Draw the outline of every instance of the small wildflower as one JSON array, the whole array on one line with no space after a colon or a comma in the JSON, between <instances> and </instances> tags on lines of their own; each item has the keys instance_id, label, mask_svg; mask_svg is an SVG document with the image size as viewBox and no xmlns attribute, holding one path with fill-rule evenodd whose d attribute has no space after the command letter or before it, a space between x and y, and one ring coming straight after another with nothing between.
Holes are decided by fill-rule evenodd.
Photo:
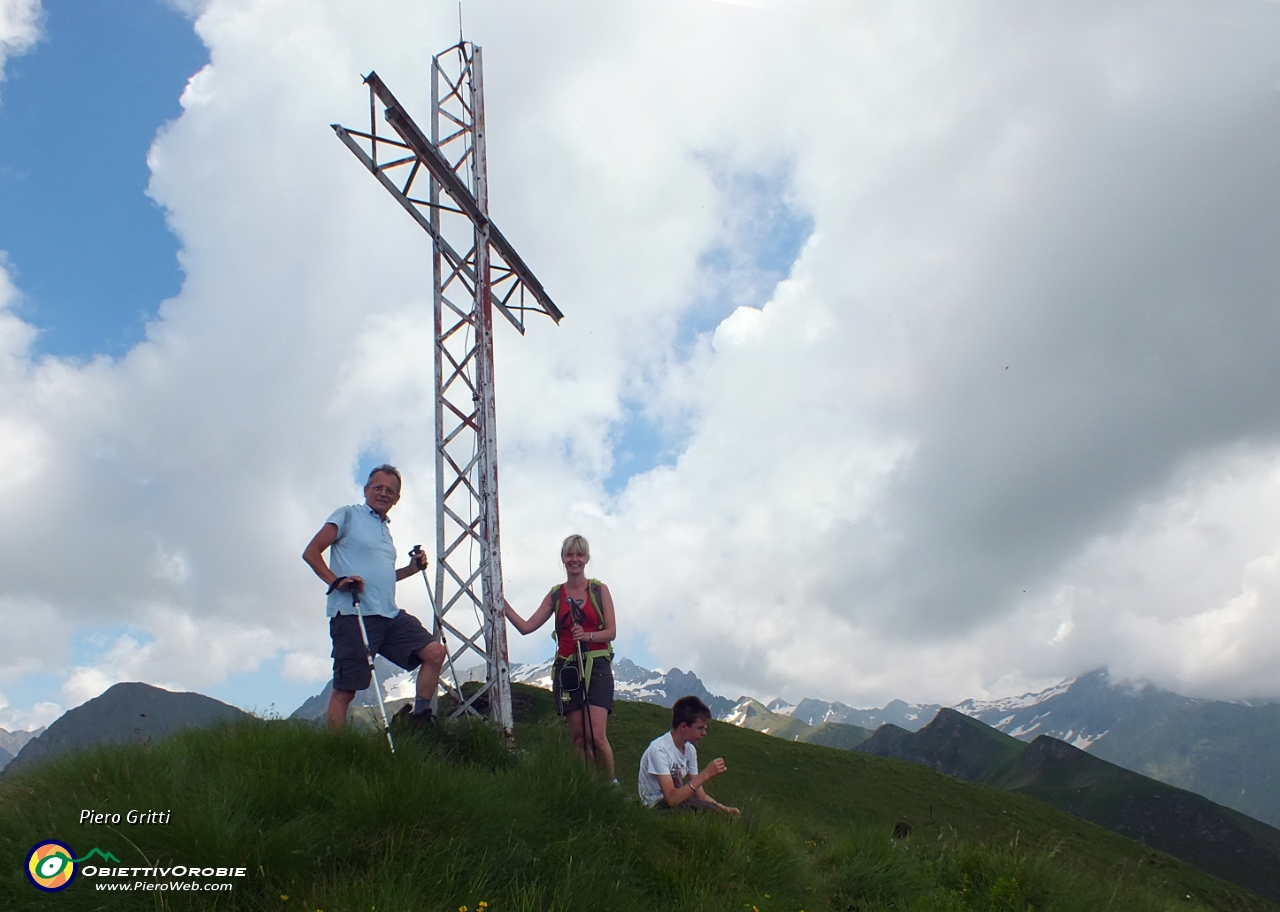
<instances>
[{"instance_id":1,"label":"small wildflower","mask_svg":"<svg viewBox=\"0 0 1280 912\"><path fill-rule=\"evenodd\" d=\"M289 898L287 895L281 894L279 899L283 902L287 902Z\"/></svg>"},{"instance_id":2,"label":"small wildflower","mask_svg":"<svg viewBox=\"0 0 1280 912\"><path fill-rule=\"evenodd\" d=\"M463 905L459 906L458 912L469 912L468 908L466 905Z\"/></svg>"}]
</instances>

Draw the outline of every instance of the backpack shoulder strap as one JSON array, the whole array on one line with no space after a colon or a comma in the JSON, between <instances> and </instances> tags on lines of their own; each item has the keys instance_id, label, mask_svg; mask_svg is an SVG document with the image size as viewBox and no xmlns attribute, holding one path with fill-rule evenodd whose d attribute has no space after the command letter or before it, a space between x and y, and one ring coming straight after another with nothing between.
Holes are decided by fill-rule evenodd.
<instances>
[{"instance_id":1,"label":"backpack shoulder strap","mask_svg":"<svg viewBox=\"0 0 1280 912\"><path fill-rule=\"evenodd\" d=\"M603 628L605 624L605 620L603 610L602 583L597 579L589 579L588 586L589 600L596 612L599 625Z\"/></svg>"},{"instance_id":2,"label":"backpack shoulder strap","mask_svg":"<svg viewBox=\"0 0 1280 912\"><path fill-rule=\"evenodd\" d=\"M596 613L599 626L604 629L605 619L603 610L602 583L599 579L588 579L588 601ZM588 654L593 661L595 657L601 657L612 661L614 654L613 643L607 643L604 648L594 647Z\"/></svg>"},{"instance_id":3,"label":"backpack shoulder strap","mask_svg":"<svg viewBox=\"0 0 1280 912\"><path fill-rule=\"evenodd\" d=\"M562 594L563 584L557 584L550 589L549 595L551 600L552 616L553 625L551 635L553 640L559 639L558 638L561 627L559 607Z\"/></svg>"}]
</instances>

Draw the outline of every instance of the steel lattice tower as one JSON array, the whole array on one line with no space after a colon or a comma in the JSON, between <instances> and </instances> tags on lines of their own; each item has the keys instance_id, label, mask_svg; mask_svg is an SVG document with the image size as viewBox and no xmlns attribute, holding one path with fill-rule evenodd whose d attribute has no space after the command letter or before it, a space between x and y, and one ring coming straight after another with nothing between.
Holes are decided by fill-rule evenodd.
<instances>
[{"instance_id":1,"label":"steel lattice tower","mask_svg":"<svg viewBox=\"0 0 1280 912\"><path fill-rule=\"evenodd\" d=\"M563 315L489 217L481 48L462 41L431 59L432 102L429 138L414 122L374 71L365 80L370 92L370 124L367 133L333 124L336 134L431 238L433 260L436 500L435 601L436 624L451 636L446 674L467 656L478 655L486 664L485 686L464 698L455 674L442 675L442 685L460 701L453 715L475 711L479 700L487 701L491 718L510 733L512 721L500 547L492 318L496 309L523 334L526 313L542 313L559 322ZM460 629L478 614L478 628L469 634ZM378 105L392 132L379 131Z\"/></svg>"}]
</instances>

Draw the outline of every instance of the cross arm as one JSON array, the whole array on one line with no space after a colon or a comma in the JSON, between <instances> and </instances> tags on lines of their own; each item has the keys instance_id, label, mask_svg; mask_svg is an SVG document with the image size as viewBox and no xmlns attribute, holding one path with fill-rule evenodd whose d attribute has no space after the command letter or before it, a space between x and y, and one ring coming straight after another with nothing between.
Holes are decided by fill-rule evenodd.
<instances>
[{"instance_id":1,"label":"cross arm","mask_svg":"<svg viewBox=\"0 0 1280 912\"><path fill-rule=\"evenodd\" d=\"M480 208L475 198L375 72L370 72L365 81L384 106L386 120L457 205L488 238L489 242L518 279L548 315L557 323L563 318L563 314L551 299L539 281L498 228Z\"/></svg>"}]
</instances>

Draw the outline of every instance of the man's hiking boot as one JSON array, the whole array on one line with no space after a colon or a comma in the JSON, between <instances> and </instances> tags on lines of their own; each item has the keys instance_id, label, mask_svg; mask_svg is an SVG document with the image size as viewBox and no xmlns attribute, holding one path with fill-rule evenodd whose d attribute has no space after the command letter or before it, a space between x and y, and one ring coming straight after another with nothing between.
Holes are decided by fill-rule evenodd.
<instances>
[{"instance_id":1,"label":"man's hiking boot","mask_svg":"<svg viewBox=\"0 0 1280 912\"><path fill-rule=\"evenodd\" d=\"M400 723L408 727L422 729L436 728L436 721L433 715L429 710L422 713L413 713L411 704L406 704L395 714L394 719Z\"/></svg>"}]
</instances>

